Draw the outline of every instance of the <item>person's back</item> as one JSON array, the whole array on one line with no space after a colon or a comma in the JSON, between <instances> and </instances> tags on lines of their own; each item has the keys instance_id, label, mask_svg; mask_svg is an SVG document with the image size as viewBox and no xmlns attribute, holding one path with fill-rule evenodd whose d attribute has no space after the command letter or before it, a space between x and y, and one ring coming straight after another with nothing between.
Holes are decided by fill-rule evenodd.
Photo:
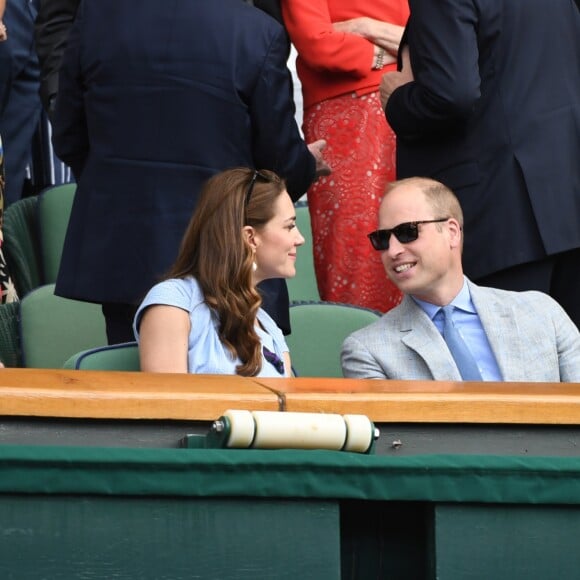
<instances>
[{"instance_id":1,"label":"person's back","mask_svg":"<svg viewBox=\"0 0 580 580\"><path fill-rule=\"evenodd\" d=\"M79 183L57 283L57 293L67 297L103 303L136 303L172 262L204 180L224 168L240 165L273 169L286 178L291 195L299 197L314 178L315 164L293 121L294 108L289 98L287 69L278 67L285 44L283 29L268 16L238 0L189 1L171 0L88 0L81 5L69 37L61 72L53 138L57 154L73 168Z\"/></svg>"},{"instance_id":2,"label":"person's back","mask_svg":"<svg viewBox=\"0 0 580 580\"><path fill-rule=\"evenodd\" d=\"M5 0L2 4L4 14L0 16L0 22L5 29L0 38L0 129L4 142L4 155L6 179L5 190L5 207L19 200L24 194L29 193L31 182L28 178L27 167L33 163L32 147L42 108L38 93L39 87L39 69L33 41L34 21L37 12L38 0Z\"/></svg>"},{"instance_id":3,"label":"person's back","mask_svg":"<svg viewBox=\"0 0 580 580\"><path fill-rule=\"evenodd\" d=\"M395 89L387 100L386 114L397 135L397 177L425 175L443 182L457 193L465 213L467 235L464 256L465 272L478 283L518 290L540 289L554 296L577 322L577 299L559 288L546 287L532 270L524 278L510 277L509 269L522 265L532 265L571 250L580 250L580 139L580 13L572 0L533 0L526 2L491 0L451 1L441 8L426 0L414 2L408 28L408 44L414 80ZM504 280L488 277L506 271ZM574 266L565 269L578 271L577 257Z\"/></svg>"},{"instance_id":4,"label":"person's back","mask_svg":"<svg viewBox=\"0 0 580 580\"><path fill-rule=\"evenodd\" d=\"M254 164L256 152L263 166L281 164L282 160L267 158L276 154L276 148L254 151L250 139L253 108L273 103L253 103L254 92L261 81L262 68L273 38L278 32L277 25L260 12L234 0L219 0L212 2L164 2L146 0L117 2L113 0L89 0L83 11L81 68L86 88L86 112L91 149L86 170L97 170L89 163L111 158L111 163L150 162L163 171L165 163L176 163L196 170L195 177L199 180L198 170L205 171L207 177L215 172L216 165ZM102 36L106 26L106 43Z\"/></svg>"}]
</instances>

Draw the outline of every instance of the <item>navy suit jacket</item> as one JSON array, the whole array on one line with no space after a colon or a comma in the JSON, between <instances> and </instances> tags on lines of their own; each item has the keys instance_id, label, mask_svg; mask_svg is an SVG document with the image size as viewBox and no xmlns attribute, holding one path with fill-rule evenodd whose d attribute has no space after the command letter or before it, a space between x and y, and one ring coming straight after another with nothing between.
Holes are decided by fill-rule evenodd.
<instances>
[{"instance_id":1,"label":"navy suit jacket","mask_svg":"<svg viewBox=\"0 0 580 580\"><path fill-rule=\"evenodd\" d=\"M37 14L38 0L7 0L4 16L4 23L7 29L8 39L4 42L0 42L0 134L3 140L6 179L5 206L20 199L26 176L26 169L31 161L31 147L41 112L41 107L38 93L39 87L39 66L34 44L34 22Z\"/></svg>"},{"instance_id":2,"label":"navy suit jacket","mask_svg":"<svg viewBox=\"0 0 580 580\"><path fill-rule=\"evenodd\" d=\"M288 191L295 200L304 193L315 177L315 161L301 138L296 124L286 61L287 46L284 29L265 13L238 0L84 0L71 30L61 69L52 140L57 154L72 167L79 183L67 234L56 289L58 295L87 301L137 303L174 261L183 234L195 206L202 183L213 174L230 167L241 166L272 169L287 180Z\"/></svg>"},{"instance_id":3,"label":"navy suit jacket","mask_svg":"<svg viewBox=\"0 0 580 580\"><path fill-rule=\"evenodd\" d=\"M415 80L395 90L386 105L387 119L397 135L397 177L426 176L442 181L458 195L466 217L464 260L465 272L473 278L580 246L580 14L573 0L410 0L411 13L404 40L408 45Z\"/></svg>"}]
</instances>

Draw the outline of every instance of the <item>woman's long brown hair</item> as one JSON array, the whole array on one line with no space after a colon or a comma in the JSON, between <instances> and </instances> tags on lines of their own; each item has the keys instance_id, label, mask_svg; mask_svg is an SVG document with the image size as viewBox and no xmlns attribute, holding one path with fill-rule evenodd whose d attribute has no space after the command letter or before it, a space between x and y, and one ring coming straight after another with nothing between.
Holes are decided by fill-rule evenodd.
<instances>
[{"instance_id":1,"label":"woman's long brown hair","mask_svg":"<svg viewBox=\"0 0 580 580\"><path fill-rule=\"evenodd\" d=\"M243 226L248 225L260 230L274 215L274 204L279 195L285 191L285 184L275 173L264 170L257 173L247 168L235 168L216 174L207 181L202 190L199 202L187 228L177 260L165 278L185 278L191 276L196 278L204 294L205 303L216 313L219 321L219 336L234 358L238 356L242 363L236 369L237 374L244 376L256 376L260 370L262 363L261 343L255 329L257 312L261 304L261 298L253 282L252 271L254 259L254 253L243 232ZM247 200L249 189L252 193Z\"/></svg>"}]
</instances>

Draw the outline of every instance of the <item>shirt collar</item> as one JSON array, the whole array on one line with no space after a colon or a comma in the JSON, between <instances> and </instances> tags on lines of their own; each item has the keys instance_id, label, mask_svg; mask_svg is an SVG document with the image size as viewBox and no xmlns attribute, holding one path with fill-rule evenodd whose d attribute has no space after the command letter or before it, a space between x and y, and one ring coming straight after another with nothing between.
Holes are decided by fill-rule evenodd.
<instances>
[{"instance_id":1,"label":"shirt collar","mask_svg":"<svg viewBox=\"0 0 580 580\"><path fill-rule=\"evenodd\" d=\"M476 310L473 304L467 282L464 275L464 282L460 291L457 295L451 302L456 308L465 312L476 314ZM439 311L441 307L428 302L423 301L415 297L411 296L412 299L417 303L420 308L424 310L431 320L434 318Z\"/></svg>"}]
</instances>

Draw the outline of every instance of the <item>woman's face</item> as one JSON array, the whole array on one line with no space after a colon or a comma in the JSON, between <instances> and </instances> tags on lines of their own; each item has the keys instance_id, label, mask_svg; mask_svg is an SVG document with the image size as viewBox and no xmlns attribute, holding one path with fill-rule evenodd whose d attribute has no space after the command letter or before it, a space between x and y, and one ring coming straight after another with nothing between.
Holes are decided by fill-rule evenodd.
<instances>
[{"instance_id":1,"label":"woman's face","mask_svg":"<svg viewBox=\"0 0 580 580\"><path fill-rule=\"evenodd\" d=\"M256 253L255 257L257 268L255 275L256 283L272 278L290 278L296 274L295 264L297 255L297 248L305 242L296 225L296 213L292 200L285 190L277 199L274 207L275 213L271 220L266 223L263 228L255 231L254 238L256 246Z\"/></svg>"}]
</instances>

